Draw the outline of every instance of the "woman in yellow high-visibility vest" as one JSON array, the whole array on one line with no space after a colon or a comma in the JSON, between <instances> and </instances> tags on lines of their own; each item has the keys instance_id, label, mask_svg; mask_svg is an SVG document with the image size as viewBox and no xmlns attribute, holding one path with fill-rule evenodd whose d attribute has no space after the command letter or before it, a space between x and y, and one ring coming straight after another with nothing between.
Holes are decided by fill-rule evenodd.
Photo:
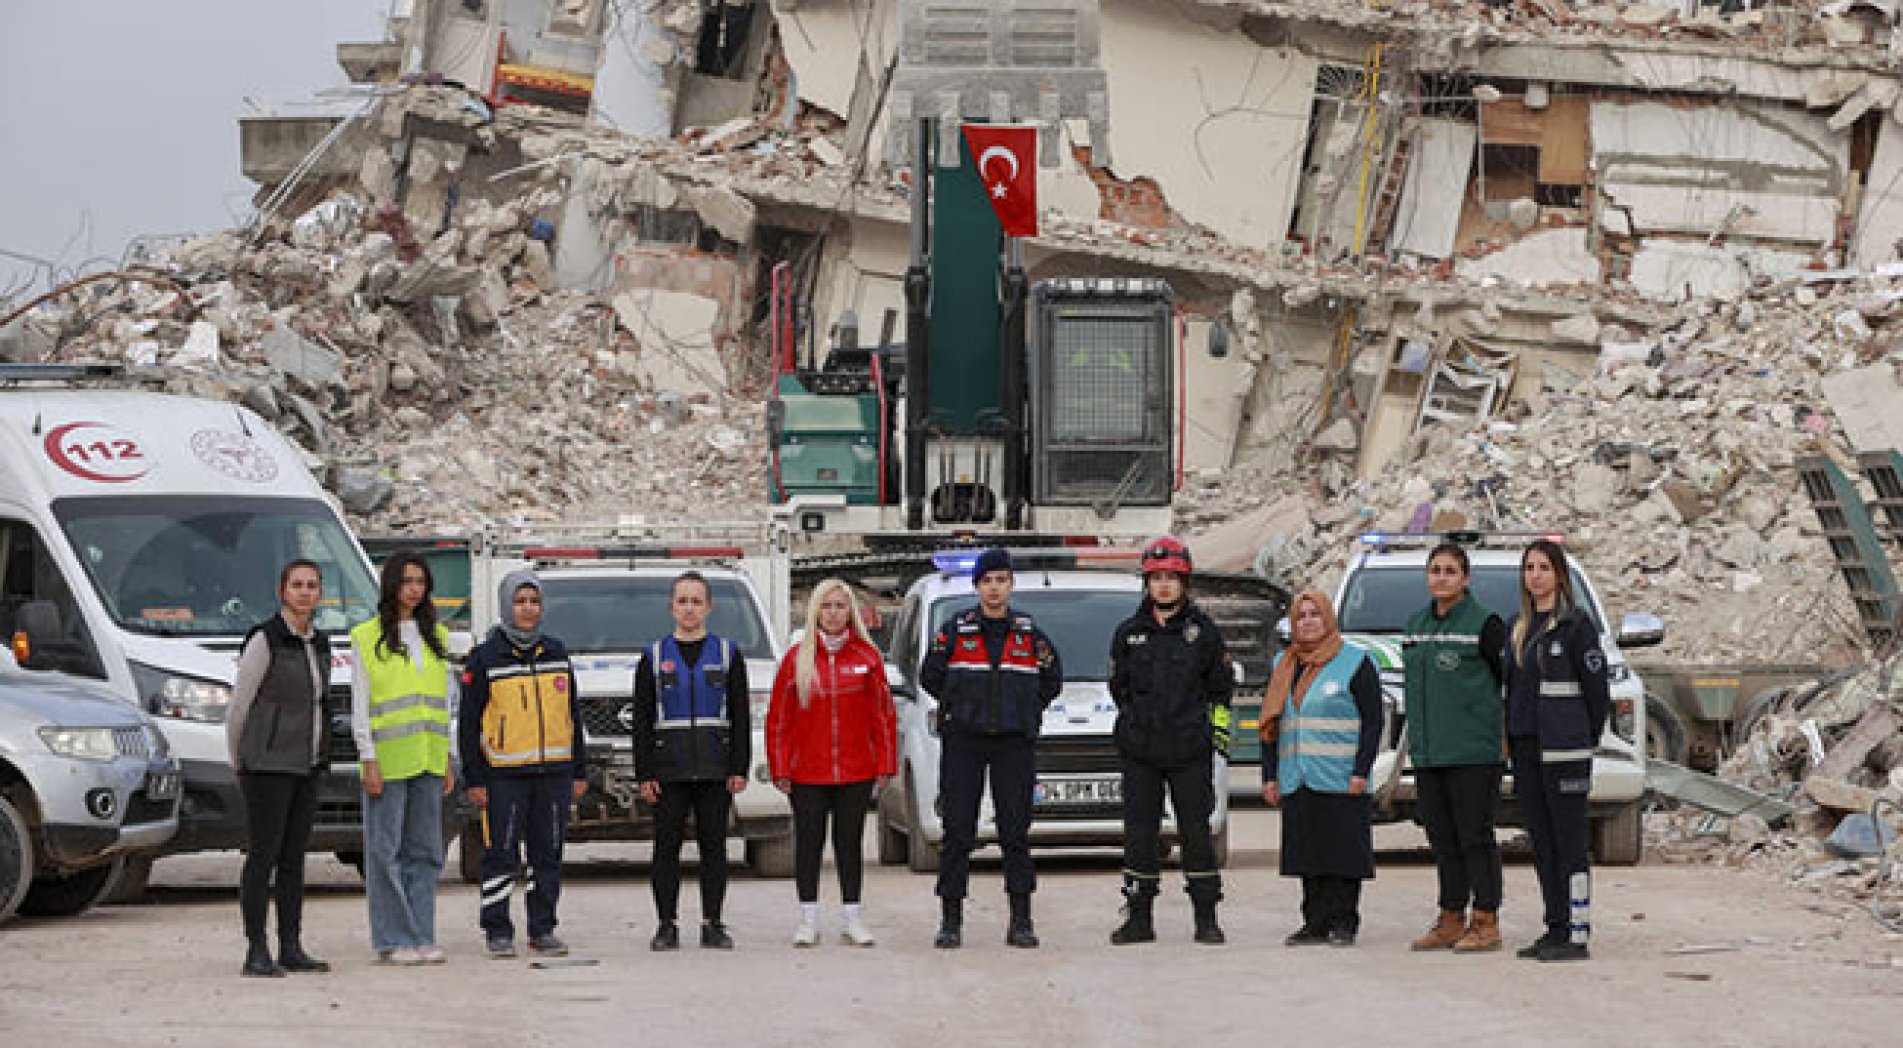
<instances>
[{"instance_id":1,"label":"woman in yellow high-visibility vest","mask_svg":"<svg viewBox=\"0 0 1903 1048\"><path fill-rule=\"evenodd\" d=\"M353 732L362 762L364 830L364 871L372 943L377 963L408 965L441 963L447 958L435 936L435 892L443 863L442 802L453 790L452 720L459 688L447 656L447 633L436 621L429 568L419 555L406 551L393 555L383 566L377 616L351 629Z\"/></svg>"}]
</instances>

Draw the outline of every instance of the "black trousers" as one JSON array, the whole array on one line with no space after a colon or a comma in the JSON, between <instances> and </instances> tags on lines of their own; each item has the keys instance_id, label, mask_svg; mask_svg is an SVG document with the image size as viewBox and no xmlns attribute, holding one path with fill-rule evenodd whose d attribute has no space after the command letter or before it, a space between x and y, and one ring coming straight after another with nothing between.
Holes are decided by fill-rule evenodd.
<instances>
[{"instance_id":1,"label":"black trousers","mask_svg":"<svg viewBox=\"0 0 1903 1048\"><path fill-rule=\"evenodd\" d=\"M732 799L724 781L697 781L693 782L662 782L657 805L654 856L651 885L658 918L675 922L681 877L680 854L689 815L694 818L699 857L699 886L703 921L720 922L728 876L726 841Z\"/></svg>"},{"instance_id":2,"label":"black trousers","mask_svg":"<svg viewBox=\"0 0 1903 1048\"><path fill-rule=\"evenodd\" d=\"M1315 932L1344 931L1350 934L1358 933L1360 921L1358 908L1363 882L1359 878L1325 875L1312 875L1301 877L1303 890L1302 913L1304 929Z\"/></svg>"},{"instance_id":3,"label":"black trousers","mask_svg":"<svg viewBox=\"0 0 1903 1048\"><path fill-rule=\"evenodd\" d=\"M945 899L963 899L967 892L970 853L975 846L978 816L987 776L990 783L996 829L1003 855L1006 893L1025 896L1035 891L1036 879L1028 841L1036 779L1035 740L1017 735L977 735L950 727L941 737L940 789L944 826L936 894Z\"/></svg>"},{"instance_id":4,"label":"black trousers","mask_svg":"<svg viewBox=\"0 0 1903 1048\"><path fill-rule=\"evenodd\" d=\"M526 847L528 882L526 906L530 938L552 934L558 923L556 913L561 887L563 847L575 780L566 768L553 774L493 775L488 788L488 803L483 815L485 845L481 861L480 925L488 939L513 939L514 927L510 914L510 900Z\"/></svg>"},{"instance_id":5,"label":"black trousers","mask_svg":"<svg viewBox=\"0 0 1903 1048\"><path fill-rule=\"evenodd\" d=\"M1584 944L1590 936L1589 805L1591 760L1542 763L1538 739L1517 737L1510 740L1516 795L1532 846L1543 902L1543 916L1547 937Z\"/></svg>"},{"instance_id":6,"label":"black trousers","mask_svg":"<svg viewBox=\"0 0 1903 1048\"><path fill-rule=\"evenodd\" d=\"M306 852L317 807L316 774L240 773L238 778L245 805L248 838L240 888L240 904L246 938L255 943L265 942L267 911L273 896L276 901L280 942L295 942L301 934Z\"/></svg>"},{"instance_id":7,"label":"black trousers","mask_svg":"<svg viewBox=\"0 0 1903 1048\"><path fill-rule=\"evenodd\" d=\"M1493 764L1415 769L1419 813L1437 864L1440 909L1464 912L1470 904L1477 910L1498 911L1502 898L1502 862L1494 830L1503 766Z\"/></svg>"},{"instance_id":8,"label":"black trousers","mask_svg":"<svg viewBox=\"0 0 1903 1048\"><path fill-rule=\"evenodd\" d=\"M843 904L855 904L860 901L863 875L863 829L873 787L872 780L834 785L794 783L791 793L795 838L795 876L798 899L802 904L818 902L820 872L830 815L834 855Z\"/></svg>"},{"instance_id":9,"label":"black trousers","mask_svg":"<svg viewBox=\"0 0 1903 1048\"><path fill-rule=\"evenodd\" d=\"M1172 801L1183 852L1183 866L1190 894L1197 898L1220 898L1221 882L1209 826L1215 804L1212 758L1207 756L1190 764L1165 768L1144 763L1125 754L1121 758L1124 847L1124 871L1127 889L1139 894L1156 895L1160 881L1161 851L1159 839L1166 790Z\"/></svg>"}]
</instances>

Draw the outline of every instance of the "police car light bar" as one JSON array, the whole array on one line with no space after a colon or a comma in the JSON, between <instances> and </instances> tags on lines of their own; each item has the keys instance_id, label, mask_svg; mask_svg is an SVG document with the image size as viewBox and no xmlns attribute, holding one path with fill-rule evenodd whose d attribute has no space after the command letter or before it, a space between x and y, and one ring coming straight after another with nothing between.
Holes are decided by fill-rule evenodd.
<instances>
[{"instance_id":1,"label":"police car light bar","mask_svg":"<svg viewBox=\"0 0 1903 1048\"><path fill-rule=\"evenodd\" d=\"M743 548L735 546L647 546L643 547L535 547L524 549L521 554L524 560L610 560L631 559L696 560L740 558L746 554Z\"/></svg>"},{"instance_id":2,"label":"police car light bar","mask_svg":"<svg viewBox=\"0 0 1903 1048\"><path fill-rule=\"evenodd\" d=\"M1539 540L1543 540L1564 545L1566 535L1562 532L1453 530L1442 532L1395 533L1365 532L1358 536L1359 543L1377 549L1413 549L1428 548L1446 543L1477 548L1503 548Z\"/></svg>"},{"instance_id":3,"label":"police car light bar","mask_svg":"<svg viewBox=\"0 0 1903 1048\"><path fill-rule=\"evenodd\" d=\"M1063 546L1054 547L1007 548L1015 570L1059 570L1136 562L1142 556L1139 549L1120 547ZM973 547L938 551L932 554L932 563L937 570L949 574L970 574L985 548Z\"/></svg>"}]
</instances>

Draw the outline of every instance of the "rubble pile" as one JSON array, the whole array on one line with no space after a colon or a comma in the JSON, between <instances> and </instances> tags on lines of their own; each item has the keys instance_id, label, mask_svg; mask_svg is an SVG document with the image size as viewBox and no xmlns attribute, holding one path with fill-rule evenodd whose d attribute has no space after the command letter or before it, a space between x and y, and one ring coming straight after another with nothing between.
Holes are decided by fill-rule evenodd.
<instances>
[{"instance_id":1,"label":"rubble pile","mask_svg":"<svg viewBox=\"0 0 1903 1048\"><path fill-rule=\"evenodd\" d=\"M1903 861L1896 833L1903 823L1903 755L1903 658L1893 658L1760 696L1740 719L1741 742L1717 771L1720 779L1756 794L1792 806L1789 818L1745 812L1724 816L1686 805L1648 817L1648 850L1670 863L1712 862L1761 870L1836 897L1867 903L1879 891L1887 918L1903 920L1903 885L1884 864Z\"/></svg>"},{"instance_id":2,"label":"rubble pile","mask_svg":"<svg viewBox=\"0 0 1903 1048\"><path fill-rule=\"evenodd\" d=\"M185 243L172 251L166 279L98 281L59 297L29 316L21 343L35 359L56 347L61 362L119 362L144 368L172 390L243 402L289 434L364 532L467 533L489 520L520 525L641 515L653 520L749 516L759 500L758 464L764 460L764 399L728 382L727 346L713 346L691 365L712 378L692 389L670 387L653 381L657 356L680 356L659 325L641 326L644 304L555 289L549 249L550 221L563 193L544 182L501 205L477 200L457 209L446 230L425 241L395 208L368 208L346 188L292 221ZM756 395L763 382L740 371Z\"/></svg>"},{"instance_id":3,"label":"rubble pile","mask_svg":"<svg viewBox=\"0 0 1903 1048\"><path fill-rule=\"evenodd\" d=\"M1479 529L1557 532L1583 561L1611 615L1648 610L1666 620L1665 661L1697 663L1791 661L1838 665L1855 658L1863 644L1861 629L1793 467L1799 455L1846 446L1822 386L1826 376L1875 361L1903 362L1903 331L1891 326L1903 289L1893 277L1835 274L1813 282L1789 281L1731 302L1707 301L1672 325L1651 331L1595 330L1601 349L1597 371L1585 374L1546 364L1535 403L1517 402L1471 432L1429 424L1385 472L1363 481L1353 477L1352 443L1334 450L1324 428L1298 470L1281 454L1190 491L1180 518L1194 531L1253 511L1276 528L1259 564L1293 583L1332 582L1363 531Z\"/></svg>"}]
</instances>

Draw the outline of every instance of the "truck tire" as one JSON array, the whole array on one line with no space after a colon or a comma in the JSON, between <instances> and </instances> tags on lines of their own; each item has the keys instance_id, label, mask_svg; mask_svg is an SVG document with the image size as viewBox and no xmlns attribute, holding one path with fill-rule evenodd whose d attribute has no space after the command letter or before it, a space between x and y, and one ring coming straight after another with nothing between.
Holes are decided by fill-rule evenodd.
<instances>
[{"instance_id":1,"label":"truck tire","mask_svg":"<svg viewBox=\"0 0 1903 1048\"><path fill-rule=\"evenodd\" d=\"M1643 841L1642 802L1631 802L1610 813L1594 819L1591 824L1591 850L1594 864L1606 866L1636 866L1643 857Z\"/></svg>"},{"instance_id":2,"label":"truck tire","mask_svg":"<svg viewBox=\"0 0 1903 1048\"><path fill-rule=\"evenodd\" d=\"M881 865L894 866L907 862L908 839L906 832L896 825L897 816L895 803L892 799L897 791L889 789L882 792L877 812L878 860Z\"/></svg>"},{"instance_id":3,"label":"truck tire","mask_svg":"<svg viewBox=\"0 0 1903 1048\"><path fill-rule=\"evenodd\" d=\"M1644 696L1647 721L1647 759L1659 759L1683 765L1688 757L1688 736L1682 720L1674 709L1649 693Z\"/></svg>"},{"instance_id":4,"label":"truck tire","mask_svg":"<svg viewBox=\"0 0 1903 1048\"><path fill-rule=\"evenodd\" d=\"M908 772L906 783L906 794L911 813L908 823L907 848L907 866L913 873L935 874L939 868L940 848L927 840L922 829L922 819L918 816L917 795L911 776Z\"/></svg>"},{"instance_id":5,"label":"truck tire","mask_svg":"<svg viewBox=\"0 0 1903 1048\"><path fill-rule=\"evenodd\" d=\"M480 819L471 819L465 822L458 836L458 874L464 884L478 884L481 880L481 864L484 851Z\"/></svg>"},{"instance_id":6,"label":"truck tire","mask_svg":"<svg viewBox=\"0 0 1903 1048\"><path fill-rule=\"evenodd\" d=\"M780 879L793 877L795 870L795 848L793 835L790 832L772 837L746 839L744 850L745 861L757 877Z\"/></svg>"},{"instance_id":7,"label":"truck tire","mask_svg":"<svg viewBox=\"0 0 1903 1048\"><path fill-rule=\"evenodd\" d=\"M127 856L117 881L103 902L109 905L138 905L148 901L146 894L152 870L157 857L149 852L136 855Z\"/></svg>"},{"instance_id":8,"label":"truck tire","mask_svg":"<svg viewBox=\"0 0 1903 1048\"><path fill-rule=\"evenodd\" d=\"M120 855L108 863L60 876L48 876L34 880L18 907L21 916L50 918L75 916L104 901L113 892L126 860Z\"/></svg>"},{"instance_id":9,"label":"truck tire","mask_svg":"<svg viewBox=\"0 0 1903 1048\"><path fill-rule=\"evenodd\" d=\"M5 796L0 796L0 923L4 923L14 915L31 886L36 860L33 841L25 822Z\"/></svg>"}]
</instances>

